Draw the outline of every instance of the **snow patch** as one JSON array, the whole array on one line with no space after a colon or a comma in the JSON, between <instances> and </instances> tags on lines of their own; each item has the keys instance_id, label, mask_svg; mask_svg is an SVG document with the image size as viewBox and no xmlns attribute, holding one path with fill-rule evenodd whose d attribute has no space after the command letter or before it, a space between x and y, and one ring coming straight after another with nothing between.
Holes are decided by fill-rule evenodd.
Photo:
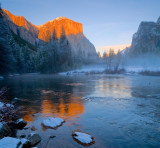
<instances>
[{"instance_id":1,"label":"snow patch","mask_svg":"<svg viewBox=\"0 0 160 148\"><path fill-rule=\"evenodd\" d=\"M5 106L8 107L15 107L13 105L8 103L6 104L2 102L0 102L0 109L3 109L1 108Z\"/></svg>"},{"instance_id":2,"label":"snow patch","mask_svg":"<svg viewBox=\"0 0 160 148\"><path fill-rule=\"evenodd\" d=\"M94 138L90 135L84 132L78 131L74 131L72 134L73 137L75 141L76 141L81 144L85 146L91 145L91 144L95 143Z\"/></svg>"},{"instance_id":3,"label":"snow patch","mask_svg":"<svg viewBox=\"0 0 160 148\"><path fill-rule=\"evenodd\" d=\"M0 102L0 110L4 105L4 103L2 102Z\"/></svg>"},{"instance_id":4,"label":"snow patch","mask_svg":"<svg viewBox=\"0 0 160 148\"><path fill-rule=\"evenodd\" d=\"M10 137L6 137L0 140L0 148L17 148L21 143L21 141L19 139Z\"/></svg>"},{"instance_id":5,"label":"snow patch","mask_svg":"<svg viewBox=\"0 0 160 148\"><path fill-rule=\"evenodd\" d=\"M88 143L92 142L91 136L88 134L80 132L76 132L74 133L78 136L75 136L76 139L83 143L89 144Z\"/></svg>"},{"instance_id":6,"label":"snow patch","mask_svg":"<svg viewBox=\"0 0 160 148\"><path fill-rule=\"evenodd\" d=\"M24 121L21 117L21 119L19 119L15 122L18 124L19 122L23 122Z\"/></svg>"},{"instance_id":7,"label":"snow patch","mask_svg":"<svg viewBox=\"0 0 160 148\"><path fill-rule=\"evenodd\" d=\"M64 120L58 117L54 118L53 117L49 117L49 118L43 121L42 124L47 127L54 128L55 128L61 125L64 121Z\"/></svg>"}]
</instances>

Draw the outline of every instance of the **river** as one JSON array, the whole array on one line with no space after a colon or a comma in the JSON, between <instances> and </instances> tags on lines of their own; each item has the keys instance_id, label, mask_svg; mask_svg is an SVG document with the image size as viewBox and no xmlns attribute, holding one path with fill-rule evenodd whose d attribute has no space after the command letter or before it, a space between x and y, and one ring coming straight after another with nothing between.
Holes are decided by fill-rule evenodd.
<instances>
[{"instance_id":1,"label":"river","mask_svg":"<svg viewBox=\"0 0 160 148\"><path fill-rule=\"evenodd\" d=\"M37 146L40 148L44 148L48 140L47 148L55 147L58 148L81 148L82 146L73 140L71 135L73 130L79 129L92 135L95 139L96 143L90 146L92 148L137 148L143 147L147 148L152 147L160 147L160 77L133 75L87 75L83 74L79 75L63 75L29 74L20 75L7 78L0 81L0 86L4 86L8 85L11 89L13 97L19 98L16 103L19 106L23 108L23 112L24 114L23 119L27 121L29 126L34 126L38 129L35 132L39 133L43 140ZM55 130L53 129L45 129L40 123L47 117L61 117L66 121L63 125ZM30 128L25 130L25 129L17 131L17 136L24 134L28 134L32 132ZM50 135L55 135L56 137L48 141Z\"/></svg>"}]
</instances>

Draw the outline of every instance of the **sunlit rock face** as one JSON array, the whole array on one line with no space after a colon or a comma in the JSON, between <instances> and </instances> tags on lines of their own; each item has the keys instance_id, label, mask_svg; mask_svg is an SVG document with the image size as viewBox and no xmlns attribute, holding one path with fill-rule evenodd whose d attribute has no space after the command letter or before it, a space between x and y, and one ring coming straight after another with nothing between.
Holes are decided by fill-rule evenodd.
<instances>
[{"instance_id":1,"label":"sunlit rock face","mask_svg":"<svg viewBox=\"0 0 160 148\"><path fill-rule=\"evenodd\" d=\"M21 16L15 16L8 11L4 9L3 10L9 25L12 31L17 35L19 35L19 36L33 45L35 45L39 44L43 45L44 42L50 42L54 32L56 36L58 40L59 39L62 33L62 30L64 30L66 36L71 45L73 54L76 55L83 55L84 58L92 57L93 59L97 57L96 52L94 45L84 36L83 32L83 28L82 24L71 20L65 17L59 17L42 25L38 25L36 26L31 23Z\"/></svg>"},{"instance_id":2,"label":"sunlit rock face","mask_svg":"<svg viewBox=\"0 0 160 148\"><path fill-rule=\"evenodd\" d=\"M160 52L160 17L157 22L141 22L140 26L139 26L138 30L133 36L131 48L127 51L131 52L131 54L138 54L151 53L155 53Z\"/></svg>"},{"instance_id":3,"label":"sunlit rock face","mask_svg":"<svg viewBox=\"0 0 160 148\"><path fill-rule=\"evenodd\" d=\"M76 35L80 33L83 33L83 28L81 23L76 22L64 17L59 17L54 20L48 22L42 25L38 25L37 27L39 31L39 39L40 39L46 42L49 42L51 37L52 37L54 29L55 29L56 33L56 37L59 38L60 38L62 31L62 27L64 28L66 36L71 35Z\"/></svg>"},{"instance_id":4,"label":"sunlit rock face","mask_svg":"<svg viewBox=\"0 0 160 148\"><path fill-rule=\"evenodd\" d=\"M15 16L8 11L4 9L3 9L5 17L12 31L17 35L18 35L25 40L34 45L36 44L38 36L38 31L37 27L25 19L24 17L20 16Z\"/></svg>"}]
</instances>

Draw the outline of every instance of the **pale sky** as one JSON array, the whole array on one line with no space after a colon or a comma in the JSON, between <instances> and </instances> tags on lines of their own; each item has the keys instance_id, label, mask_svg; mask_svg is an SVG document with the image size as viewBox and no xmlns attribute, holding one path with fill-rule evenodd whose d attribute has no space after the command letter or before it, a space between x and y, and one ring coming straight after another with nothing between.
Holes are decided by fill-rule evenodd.
<instances>
[{"instance_id":1,"label":"pale sky","mask_svg":"<svg viewBox=\"0 0 160 148\"><path fill-rule=\"evenodd\" d=\"M156 21L160 15L160 0L0 0L3 8L8 10L12 13L16 15L20 15L24 17L35 25L39 25L43 24L48 21L60 16L68 17L68 18L83 24L84 33L87 38L97 47L106 46L127 44L131 44L132 35L136 32L141 21Z\"/></svg>"}]
</instances>

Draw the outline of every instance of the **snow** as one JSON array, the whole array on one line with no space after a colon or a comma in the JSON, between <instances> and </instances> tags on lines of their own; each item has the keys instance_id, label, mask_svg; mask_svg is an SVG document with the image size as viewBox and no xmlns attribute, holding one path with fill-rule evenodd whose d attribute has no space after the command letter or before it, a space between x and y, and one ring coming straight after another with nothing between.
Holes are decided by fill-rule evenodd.
<instances>
[{"instance_id":1,"label":"snow","mask_svg":"<svg viewBox=\"0 0 160 148\"><path fill-rule=\"evenodd\" d=\"M60 16L62 17L58 17L52 21L56 20L60 20L67 19L66 17Z\"/></svg>"},{"instance_id":2,"label":"snow","mask_svg":"<svg viewBox=\"0 0 160 148\"><path fill-rule=\"evenodd\" d=\"M93 141L91 137L91 135L81 132L75 132L76 136L73 137L82 143L88 144L92 142Z\"/></svg>"},{"instance_id":3,"label":"snow","mask_svg":"<svg viewBox=\"0 0 160 148\"><path fill-rule=\"evenodd\" d=\"M0 125L0 131L3 127L3 124L1 122Z\"/></svg>"},{"instance_id":4,"label":"snow","mask_svg":"<svg viewBox=\"0 0 160 148\"><path fill-rule=\"evenodd\" d=\"M21 141L22 144L25 144L28 140L24 138L22 138Z\"/></svg>"},{"instance_id":5,"label":"snow","mask_svg":"<svg viewBox=\"0 0 160 148\"><path fill-rule=\"evenodd\" d=\"M82 74L94 72L96 73L103 72L105 71L106 67L105 65L91 65L89 66L84 66L81 68L75 70L64 72L58 74L63 75L68 75L66 74L73 75Z\"/></svg>"},{"instance_id":6,"label":"snow","mask_svg":"<svg viewBox=\"0 0 160 148\"><path fill-rule=\"evenodd\" d=\"M2 76L0 76L0 79L4 79L4 77Z\"/></svg>"},{"instance_id":7,"label":"snow","mask_svg":"<svg viewBox=\"0 0 160 148\"><path fill-rule=\"evenodd\" d=\"M15 107L13 105L8 103L6 104L2 102L0 102L0 109L5 105L8 107Z\"/></svg>"},{"instance_id":8,"label":"snow","mask_svg":"<svg viewBox=\"0 0 160 148\"><path fill-rule=\"evenodd\" d=\"M22 119L23 118L19 119L16 121L16 124L18 124L22 122L26 122Z\"/></svg>"},{"instance_id":9,"label":"snow","mask_svg":"<svg viewBox=\"0 0 160 148\"><path fill-rule=\"evenodd\" d=\"M0 140L0 148L16 148L20 145L21 141L19 139L10 137L6 137Z\"/></svg>"},{"instance_id":10,"label":"snow","mask_svg":"<svg viewBox=\"0 0 160 148\"><path fill-rule=\"evenodd\" d=\"M35 135L37 133L31 133L30 135L31 137Z\"/></svg>"},{"instance_id":11,"label":"snow","mask_svg":"<svg viewBox=\"0 0 160 148\"><path fill-rule=\"evenodd\" d=\"M16 97L12 100L20 100L20 99Z\"/></svg>"},{"instance_id":12,"label":"snow","mask_svg":"<svg viewBox=\"0 0 160 148\"><path fill-rule=\"evenodd\" d=\"M6 104L7 107L15 107L11 104Z\"/></svg>"},{"instance_id":13,"label":"snow","mask_svg":"<svg viewBox=\"0 0 160 148\"><path fill-rule=\"evenodd\" d=\"M4 103L2 102L0 102L0 110L4 105Z\"/></svg>"},{"instance_id":14,"label":"snow","mask_svg":"<svg viewBox=\"0 0 160 148\"><path fill-rule=\"evenodd\" d=\"M61 125L64 121L64 120L58 117L54 118L53 117L49 117L49 118L43 121L42 124L47 127L54 128Z\"/></svg>"}]
</instances>

